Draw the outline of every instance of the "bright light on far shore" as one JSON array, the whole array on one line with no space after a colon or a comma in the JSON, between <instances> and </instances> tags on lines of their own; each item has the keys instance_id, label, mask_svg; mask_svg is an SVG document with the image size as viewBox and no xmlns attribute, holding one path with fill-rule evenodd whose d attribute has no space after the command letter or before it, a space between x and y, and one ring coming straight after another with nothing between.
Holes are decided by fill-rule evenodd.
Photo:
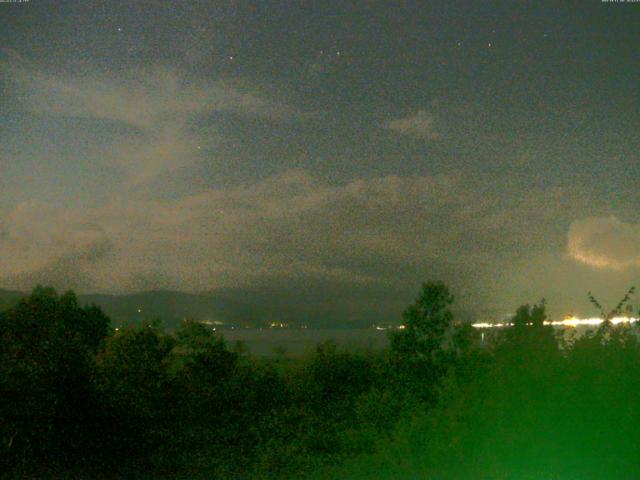
<instances>
[{"instance_id":1,"label":"bright light on far shore","mask_svg":"<svg viewBox=\"0 0 640 480\"><path fill-rule=\"evenodd\" d=\"M575 317L568 317L563 320L555 321L545 321L543 325L554 326L574 327L583 326L598 326L605 321L601 318L596 318L598 317L582 319ZM497 323L479 322L471 325L475 328L498 328L512 326L514 324L509 322ZM626 323L634 323L638 321L638 318L634 317L615 317L609 320L615 325Z\"/></svg>"}]
</instances>

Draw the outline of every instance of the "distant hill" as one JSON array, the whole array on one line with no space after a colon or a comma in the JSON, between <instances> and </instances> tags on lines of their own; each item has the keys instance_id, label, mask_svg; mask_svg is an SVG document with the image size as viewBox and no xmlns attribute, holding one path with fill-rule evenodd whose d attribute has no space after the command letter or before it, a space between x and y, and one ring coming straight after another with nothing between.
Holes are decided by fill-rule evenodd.
<instances>
[{"instance_id":1,"label":"distant hill","mask_svg":"<svg viewBox=\"0 0 640 480\"><path fill-rule=\"evenodd\" d=\"M119 295L97 294L77 295L81 304L98 304L111 319L114 326L158 319L169 329L173 329L185 318L222 322L242 326L263 326L274 322L292 325L305 325L312 328L347 328L370 327L374 324L396 323L401 319L400 313L406 304L402 299L398 305L370 304L362 292L355 289L337 289L315 284L298 284L295 289L288 289L281 286L245 288L227 288L198 293L185 293L177 291L161 290ZM0 311L14 304L29 293L0 289Z\"/></svg>"},{"instance_id":2,"label":"distant hill","mask_svg":"<svg viewBox=\"0 0 640 480\"><path fill-rule=\"evenodd\" d=\"M82 304L95 304L100 306L111 318L114 324L120 324L130 322L137 323L157 319L161 320L167 328L173 328L178 325L180 321L186 318L201 320L228 322L241 320L234 315L236 308L228 302L210 295L201 295L185 293L174 291L152 291L123 295L110 295L98 294L80 295L79 299Z\"/></svg>"},{"instance_id":3,"label":"distant hill","mask_svg":"<svg viewBox=\"0 0 640 480\"><path fill-rule=\"evenodd\" d=\"M242 307L234 302L212 295L183 293L174 291L152 291L146 292L122 295L90 294L77 296L82 305L93 304L99 305L111 319L114 326L129 323L136 323L158 319L169 329L175 328L183 318L191 318L202 320L253 324L257 319L247 315L241 315ZM5 309L17 302L28 293L0 289L0 310Z\"/></svg>"}]
</instances>

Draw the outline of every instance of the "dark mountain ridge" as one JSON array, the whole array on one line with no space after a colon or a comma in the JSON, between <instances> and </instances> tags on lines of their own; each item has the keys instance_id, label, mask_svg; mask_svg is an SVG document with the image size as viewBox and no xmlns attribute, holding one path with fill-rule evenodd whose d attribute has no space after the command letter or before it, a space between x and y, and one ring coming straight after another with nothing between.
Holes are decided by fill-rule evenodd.
<instances>
[{"instance_id":1,"label":"dark mountain ridge","mask_svg":"<svg viewBox=\"0 0 640 480\"><path fill-rule=\"evenodd\" d=\"M145 321L160 320L163 325L170 329L175 328L183 318L229 323L253 324L260 321L257 318L242 314L243 307L235 302L212 295L186 293L175 291L149 291L122 295L100 294L87 294L77 295L81 305L97 304L110 317L114 326L130 323L136 324ZM7 309L29 294L24 292L0 289L0 309Z\"/></svg>"}]
</instances>

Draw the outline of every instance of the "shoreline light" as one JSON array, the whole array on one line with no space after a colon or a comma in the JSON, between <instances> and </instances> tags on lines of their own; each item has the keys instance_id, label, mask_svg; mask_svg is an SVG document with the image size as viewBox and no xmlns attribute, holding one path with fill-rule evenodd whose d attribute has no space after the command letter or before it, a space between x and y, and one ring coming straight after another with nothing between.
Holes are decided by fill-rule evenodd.
<instances>
[{"instance_id":1,"label":"shoreline light","mask_svg":"<svg viewBox=\"0 0 640 480\"><path fill-rule=\"evenodd\" d=\"M590 326L598 326L605 321L601 318L596 318L598 317L581 319L576 317L569 317L562 320L556 321L544 321L543 324L547 326L562 326L567 327ZM485 322L473 323L471 327L478 328L499 328L513 326L513 323L509 322L491 323ZM609 321L614 325L626 323L636 323L639 319L635 317L614 317Z\"/></svg>"}]
</instances>

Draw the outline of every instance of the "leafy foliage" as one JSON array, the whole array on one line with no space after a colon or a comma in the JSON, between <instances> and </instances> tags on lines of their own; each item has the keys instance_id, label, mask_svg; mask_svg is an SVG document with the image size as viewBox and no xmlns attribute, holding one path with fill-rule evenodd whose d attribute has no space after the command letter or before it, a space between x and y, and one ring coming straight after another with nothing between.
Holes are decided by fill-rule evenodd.
<instances>
[{"instance_id":1,"label":"leafy foliage","mask_svg":"<svg viewBox=\"0 0 640 480\"><path fill-rule=\"evenodd\" d=\"M591 292L588 292L588 299L598 310L602 319L608 321L617 316L622 315L625 306L630 307L629 303L631 299L631 297L635 292L635 286L631 286L622 299L618 303L611 311L607 313L599 301L595 298Z\"/></svg>"},{"instance_id":2,"label":"leafy foliage","mask_svg":"<svg viewBox=\"0 0 640 480\"><path fill-rule=\"evenodd\" d=\"M449 308L454 299L446 286L442 282L423 284L421 294L412 305L403 312L403 323L404 329L391 335L391 346L393 351L401 356L412 356L428 360L433 362L437 361L445 342L445 336L451 325L453 316Z\"/></svg>"},{"instance_id":3,"label":"leafy foliage","mask_svg":"<svg viewBox=\"0 0 640 480\"><path fill-rule=\"evenodd\" d=\"M92 444L95 404L91 381L94 356L107 335L109 320L97 307L80 307L74 294L70 292L59 297L53 289L37 287L31 295L6 312L0 320L0 463L25 469L29 464L44 462L51 464L68 463L82 463L83 451Z\"/></svg>"},{"instance_id":4,"label":"leafy foliage","mask_svg":"<svg viewBox=\"0 0 640 480\"><path fill-rule=\"evenodd\" d=\"M635 328L609 324L580 336L561 338L546 324L546 302L518 307L511 321L512 327L482 344L471 326L456 324L450 308L454 300L444 283L425 283L417 300L403 313L403 328L390 335L390 348L376 351L345 351L332 342L321 343L312 354L297 359L282 353L271 358L254 358L241 347L231 348L206 325L187 320L173 333L166 333L157 322L112 330L107 317L96 307L80 307L73 292L62 295L42 286L0 316L0 469L5 478L303 478L505 478L636 478L640 473L636 452L640 446L640 345ZM613 311L620 313L634 292L632 288Z\"/></svg>"}]
</instances>

